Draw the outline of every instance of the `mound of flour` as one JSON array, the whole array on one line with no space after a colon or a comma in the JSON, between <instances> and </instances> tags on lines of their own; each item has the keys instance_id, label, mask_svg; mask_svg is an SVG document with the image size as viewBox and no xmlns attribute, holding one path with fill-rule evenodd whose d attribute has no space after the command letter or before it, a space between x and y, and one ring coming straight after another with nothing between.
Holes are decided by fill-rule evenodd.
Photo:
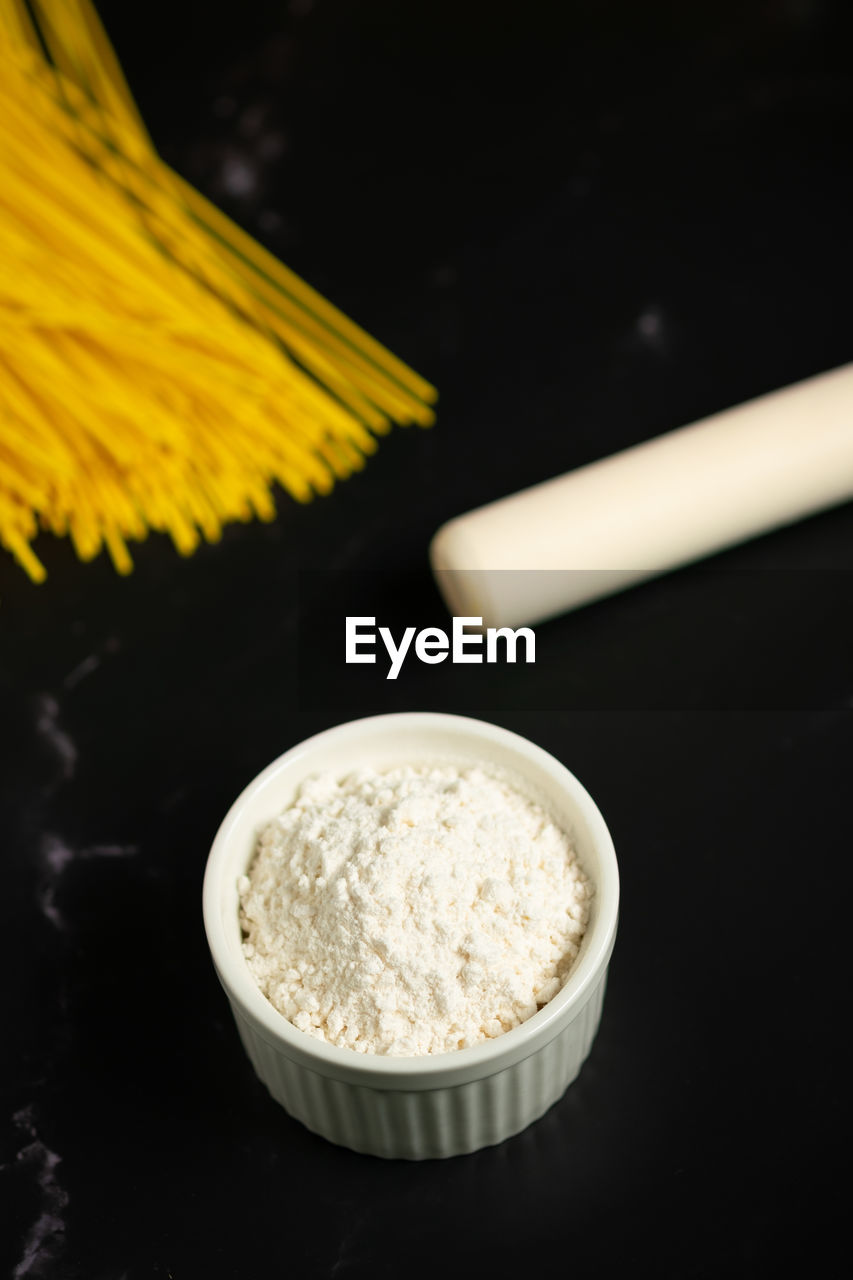
<instances>
[{"instance_id":1,"label":"mound of flour","mask_svg":"<svg viewBox=\"0 0 853 1280\"><path fill-rule=\"evenodd\" d=\"M525 799L503 776L479 768L444 765L355 772L342 780L327 774L307 780L293 804L263 829L254 861L239 885L245 959L257 983L272 1005L298 1028L325 1041L361 1052L394 1055L438 1053L465 1047L499 1035L529 1018L560 989L573 963L586 926L592 887L576 860L569 841L542 809Z\"/></svg>"}]
</instances>

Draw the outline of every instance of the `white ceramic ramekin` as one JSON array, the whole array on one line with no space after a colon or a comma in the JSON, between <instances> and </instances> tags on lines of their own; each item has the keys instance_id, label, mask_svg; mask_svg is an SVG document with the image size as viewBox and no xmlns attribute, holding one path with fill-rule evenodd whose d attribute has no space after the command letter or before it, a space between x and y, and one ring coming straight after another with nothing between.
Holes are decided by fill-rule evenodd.
<instances>
[{"instance_id":1,"label":"white ceramic ramekin","mask_svg":"<svg viewBox=\"0 0 853 1280\"><path fill-rule=\"evenodd\" d=\"M496 1144L527 1127L561 1097L589 1054L601 1015L607 969L615 939L619 892L617 864L612 841L598 808L576 778L550 754L512 732L476 719L434 713L401 713L353 721L321 733L292 748L257 776L234 803L217 833L207 863L203 894L204 923L213 961L253 1068L277 1101L313 1131L338 1144L372 1155L413 1159L454 1156ZM252 859L259 829L291 803L299 784L310 774L329 770L341 776L359 766L383 767L433 761L490 763L506 771L520 790L542 805L572 838L580 860L595 887L589 924L577 960L564 987L545 1007L520 1026L490 1041L450 1053L405 1058L363 1054L325 1043L297 1029L272 1007L257 987L243 958L237 883Z\"/></svg>"}]
</instances>

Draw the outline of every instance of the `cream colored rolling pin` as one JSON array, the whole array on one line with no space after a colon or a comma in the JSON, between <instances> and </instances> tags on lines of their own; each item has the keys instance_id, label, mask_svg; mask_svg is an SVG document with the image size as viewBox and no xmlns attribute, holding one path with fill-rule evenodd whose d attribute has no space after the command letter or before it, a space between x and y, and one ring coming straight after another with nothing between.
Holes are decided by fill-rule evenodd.
<instances>
[{"instance_id":1,"label":"cream colored rolling pin","mask_svg":"<svg viewBox=\"0 0 853 1280\"><path fill-rule=\"evenodd\" d=\"M430 560L437 584L452 615L482 617L484 626L516 626L538 622L822 509L853 498L853 368L853 363L741 405L455 518L438 530L430 546Z\"/></svg>"}]
</instances>

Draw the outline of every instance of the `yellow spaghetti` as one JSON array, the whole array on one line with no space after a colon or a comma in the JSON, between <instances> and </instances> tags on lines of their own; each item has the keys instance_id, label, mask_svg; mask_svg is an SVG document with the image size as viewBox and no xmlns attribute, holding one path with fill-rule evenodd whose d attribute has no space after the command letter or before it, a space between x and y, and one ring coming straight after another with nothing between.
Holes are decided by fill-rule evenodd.
<instances>
[{"instance_id":1,"label":"yellow spaghetti","mask_svg":"<svg viewBox=\"0 0 853 1280\"><path fill-rule=\"evenodd\" d=\"M359 468L391 423L430 425L435 390L307 285L163 163L149 138L90 0L0 0L0 541L35 582L46 574L31 545L40 529L71 537L78 556L87 561L105 548L121 574L133 567L127 544L154 530L167 532L181 554L191 554L202 538L215 542L227 522L273 518L276 484L303 502Z\"/></svg>"}]
</instances>

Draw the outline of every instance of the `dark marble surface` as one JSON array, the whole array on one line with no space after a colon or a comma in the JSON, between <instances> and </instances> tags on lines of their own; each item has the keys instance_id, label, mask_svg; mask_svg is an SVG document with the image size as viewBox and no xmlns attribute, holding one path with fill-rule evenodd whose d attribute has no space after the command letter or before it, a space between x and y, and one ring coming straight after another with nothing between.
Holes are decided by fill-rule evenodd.
<instances>
[{"instance_id":1,"label":"dark marble surface","mask_svg":"<svg viewBox=\"0 0 853 1280\"><path fill-rule=\"evenodd\" d=\"M282 499L276 524L239 527L186 562L152 538L126 581L101 562L79 566L66 544L40 541L50 580L34 589L7 559L0 563L3 926L0 1274L64 1279L509 1274L765 1276L791 1261L825 1275L842 1232L850 1070L844 1059L851 844L853 508L838 509L542 627L536 677L468 685L443 669L357 685L314 656L350 601L382 602L392 620L445 618L426 569L426 542L448 516L852 357L851 7L838 0L488 6L388 2L129 6L106 0L101 8L154 136L166 157L303 274L441 387L438 427L394 432L362 474L306 509ZM200 884L210 841L230 801L261 766L306 735L357 712L426 706L478 713L528 735L563 759L598 799L620 853L624 906L601 1031L579 1081L540 1123L501 1147L449 1162L408 1165L362 1158L312 1137L268 1098L244 1056L210 963L201 923Z\"/></svg>"}]
</instances>

